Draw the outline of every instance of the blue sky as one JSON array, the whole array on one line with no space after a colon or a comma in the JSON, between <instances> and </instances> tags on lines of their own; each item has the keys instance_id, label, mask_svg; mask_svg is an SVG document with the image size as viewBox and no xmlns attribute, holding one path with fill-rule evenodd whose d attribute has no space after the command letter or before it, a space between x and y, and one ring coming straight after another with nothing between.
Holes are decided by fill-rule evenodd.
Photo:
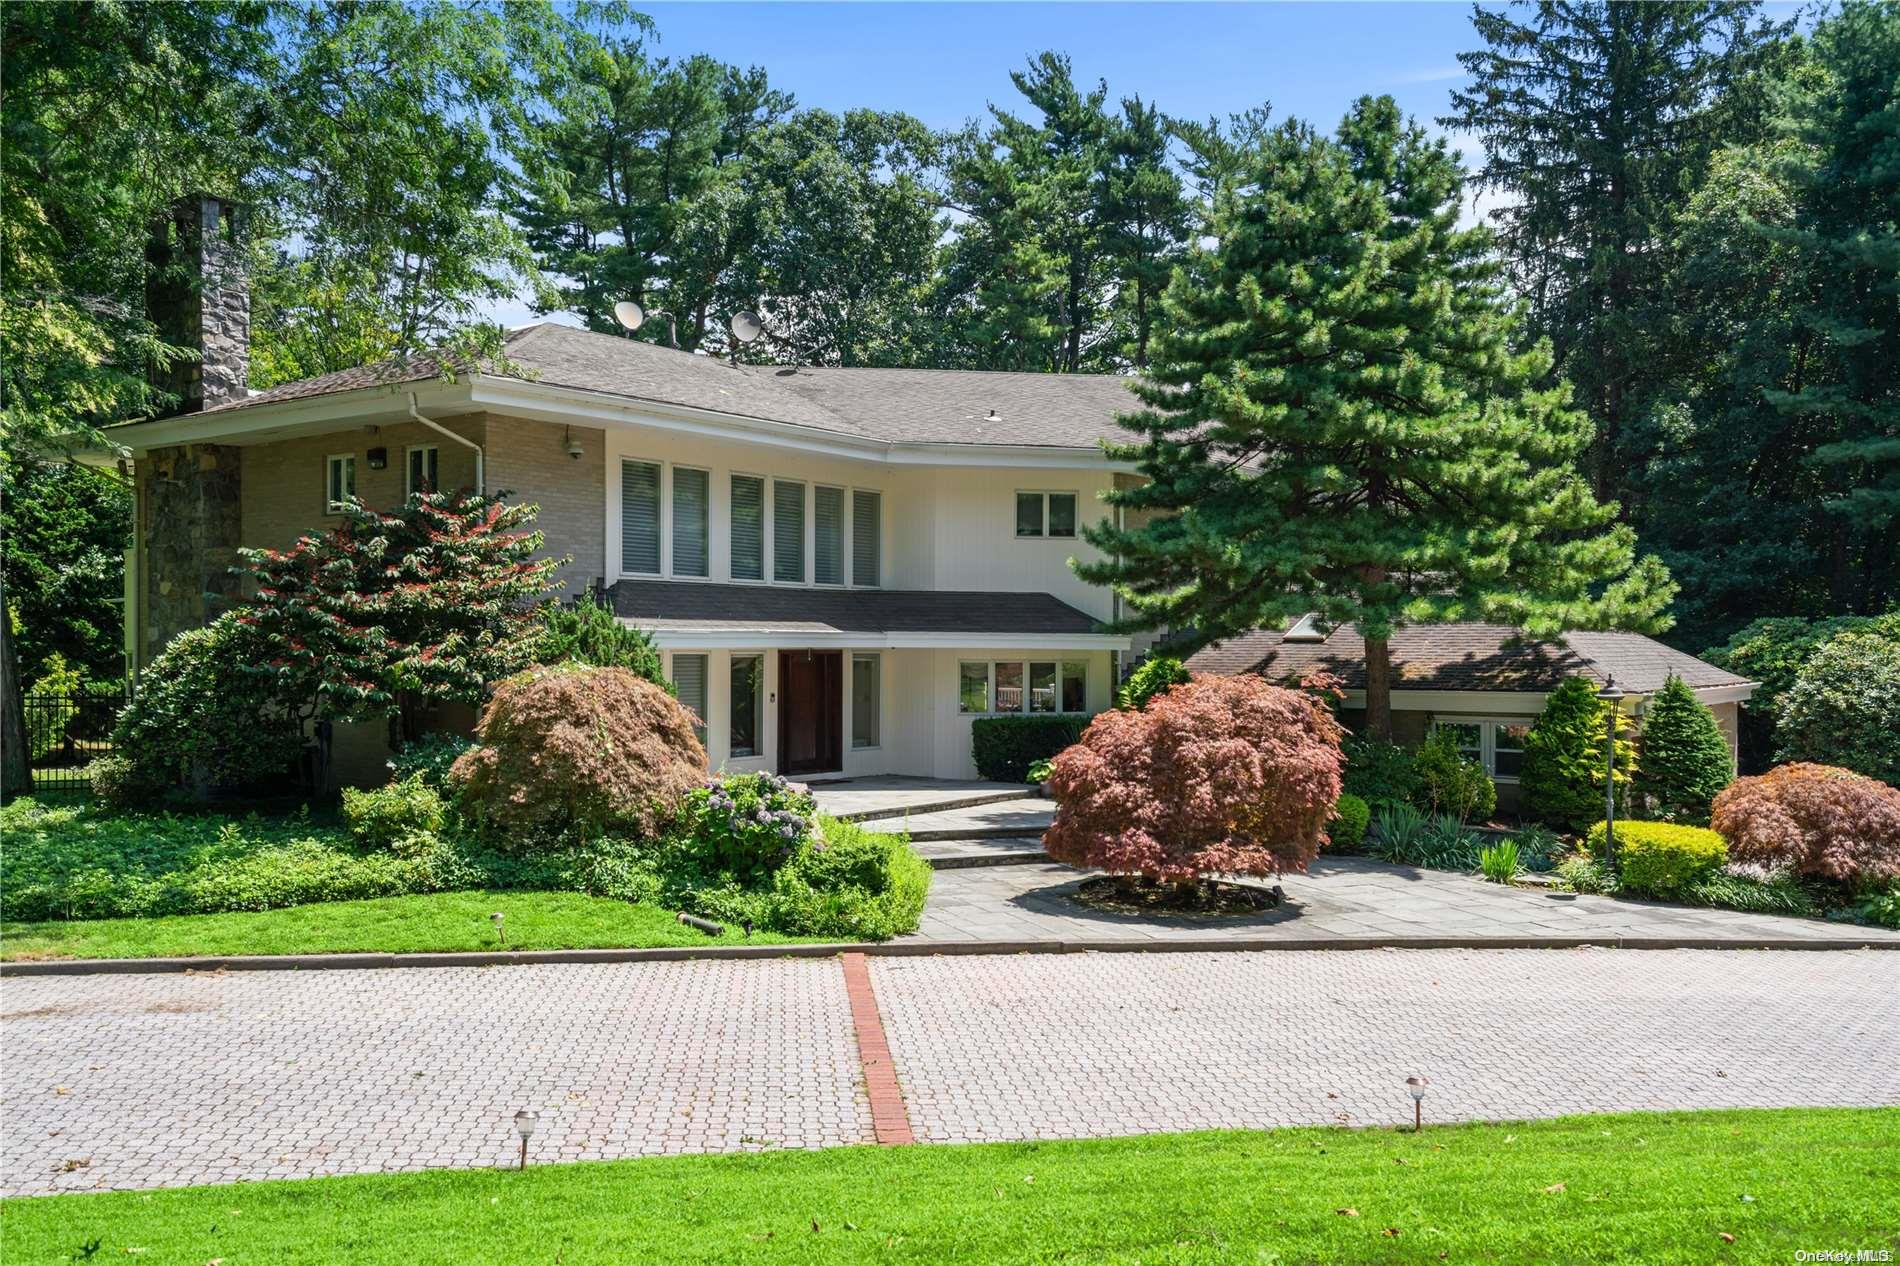
<instances>
[{"instance_id":1,"label":"blue sky","mask_svg":"<svg viewBox=\"0 0 1900 1266\"><path fill-rule=\"evenodd\" d=\"M986 114L987 103L1018 108L1009 73L1046 48L1069 54L1079 82L1107 81L1112 99L1137 94L1171 114L1193 118L1230 114L1269 101L1276 121L1295 115L1330 128L1363 93L1387 93L1427 124L1448 110L1450 92L1463 78L1455 55L1474 46L1469 4L1420 0L1414 3L637 3L658 24L658 53L678 57L704 52L727 62L765 67L774 85L793 92L801 105L840 109L857 106L906 111L935 127L951 127ZM491 317L512 325L532 318L524 304L495 308ZM1788 17L1794 4L1769 4L1774 17Z\"/></svg>"}]
</instances>

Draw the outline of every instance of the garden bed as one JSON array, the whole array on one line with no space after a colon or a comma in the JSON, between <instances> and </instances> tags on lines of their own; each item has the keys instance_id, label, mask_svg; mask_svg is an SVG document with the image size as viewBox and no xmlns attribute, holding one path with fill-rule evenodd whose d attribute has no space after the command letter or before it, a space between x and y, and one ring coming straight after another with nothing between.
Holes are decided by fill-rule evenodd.
<instances>
[{"instance_id":1,"label":"garden bed","mask_svg":"<svg viewBox=\"0 0 1900 1266\"><path fill-rule=\"evenodd\" d=\"M833 1150L370 1176L6 1200L8 1255L21 1261L120 1260L199 1266L206 1261L419 1266L480 1261L560 1261L570 1266L626 1262L1220 1262L1791 1262L1800 1249L1885 1246L1892 1230L1888 1195L1900 1182L1900 1111L1810 1109L1603 1116L1406 1130L1285 1129L1063 1142Z\"/></svg>"}]
</instances>

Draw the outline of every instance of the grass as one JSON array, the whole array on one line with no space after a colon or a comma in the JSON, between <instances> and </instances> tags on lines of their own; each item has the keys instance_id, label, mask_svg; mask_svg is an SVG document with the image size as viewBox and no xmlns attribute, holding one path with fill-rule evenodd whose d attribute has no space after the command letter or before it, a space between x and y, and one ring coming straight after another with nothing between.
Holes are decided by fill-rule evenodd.
<instances>
[{"instance_id":1,"label":"grass","mask_svg":"<svg viewBox=\"0 0 1900 1266\"><path fill-rule=\"evenodd\" d=\"M716 938L677 923L673 913L655 906L562 892L466 891L311 904L258 912L0 924L0 959L195 957L350 952L426 952L500 949L490 913L503 912L508 949L698 946L747 942L736 926ZM822 939L756 931L750 943L779 944Z\"/></svg>"},{"instance_id":2,"label":"grass","mask_svg":"<svg viewBox=\"0 0 1900 1266\"><path fill-rule=\"evenodd\" d=\"M1899 1247L1891 1197L1900 1187L1900 1110L1835 1109L1626 1115L1407 1131L1309 1129L1151 1136L1101 1141L876 1149L644 1160L497 1171L457 1171L11 1200L0 1206L9 1264L95 1259L160 1264L426 1266L436 1263L940 1263L1452 1263L1791 1262L1797 1249Z\"/></svg>"}]
</instances>

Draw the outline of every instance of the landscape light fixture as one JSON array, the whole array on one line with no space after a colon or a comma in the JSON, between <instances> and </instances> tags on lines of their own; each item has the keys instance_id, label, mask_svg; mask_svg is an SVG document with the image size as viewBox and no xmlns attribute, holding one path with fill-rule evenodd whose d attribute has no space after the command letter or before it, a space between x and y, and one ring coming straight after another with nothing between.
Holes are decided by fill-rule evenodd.
<instances>
[{"instance_id":1,"label":"landscape light fixture","mask_svg":"<svg viewBox=\"0 0 1900 1266\"><path fill-rule=\"evenodd\" d=\"M668 324L668 346L678 350L676 321L671 314L659 311L648 312L637 302L630 300L616 302L613 309L616 321L630 332L637 331L649 316L664 318Z\"/></svg>"},{"instance_id":2,"label":"landscape light fixture","mask_svg":"<svg viewBox=\"0 0 1900 1266\"><path fill-rule=\"evenodd\" d=\"M1415 1133L1422 1131L1422 1102L1429 1084L1429 1078L1421 1075L1406 1078L1406 1085L1415 1105Z\"/></svg>"},{"instance_id":3,"label":"landscape light fixture","mask_svg":"<svg viewBox=\"0 0 1900 1266\"><path fill-rule=\"evenodd\" d=\"M489 918L494 926L501 945L506 946L506 941L504 923L504 912L497 911L490 914Z\"/></svg>"},{"instance_id":4,"label":"landscape light fixture","mask_svg":"<svg viewBox=\"0 0 1900 1266\"><path fill-rule=\"evenodd\" d=\"M514 1115L514 1122L520 1137L520 1159L519 1168L525 1170L528 1142L535 1130L538 1120L538 1114L528 1109L520 1109Z\"/></svg>"},{"instance_id":5,"label":"landscape light fixture","mask_svg":"<svg viewBox=\"0 0 1900 1266\"><path fill-rule=\"evenodd\" d=\"M1606 717L1606 809L1604 849L1605 866L1614 869L1615 765L1615 742L1617 734L1620 702L1627 693L1616 686L1612 675L1607 677L1604 685L1596 694L1597 699L1609 705Z\"/></svg>"}]
</instances>

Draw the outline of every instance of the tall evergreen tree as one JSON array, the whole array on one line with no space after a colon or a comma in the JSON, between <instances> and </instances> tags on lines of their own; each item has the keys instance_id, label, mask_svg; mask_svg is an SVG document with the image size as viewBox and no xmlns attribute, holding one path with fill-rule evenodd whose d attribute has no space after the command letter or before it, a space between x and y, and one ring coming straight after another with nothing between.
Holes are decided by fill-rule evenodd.
<instances>
[{"instance_id":1,"label":"tall evergreen tree","mask_svg":"<svg viewBox=\"0 0 1900 1266\"><path fill-rule=\"evenodd\" d=\"M1142 525L1088 530L1105 559L1077 567L1084 579L1113 585L1129 604L1128 627L1171 626L1202 643L1313 611L1332 624L1356 623L1366 640L1368 727L1375 736L1390 737L1389 637L1397 625L1486 618L1545 633L1583 626L1657 627L1672 589L1658 563L1633 560L1633 540L1570 465L1588 439L1588 421L1567 407L1567 387L1545 385L1551 361L1546 345L1512 351L1515 326L1485 228L1458 228L1463 178L1455 160L1385 97L1356 103L1333 141L1296 122L1276 130L1256 152L1248 181L1223 189L1214 222L1219 246L1176 274L1149 378L1134 387L1145 408L1121 423L1140 438L1113 449L1148 478L1108 496Z\"/></svg>"},{"instance_id":2,"label":"tall evergreen tree","mask_svg":"<svg viewBox=\"0 0 1900 1266\"><path fill-rule=\"evenodd\" d=\"M1136 98L1122 100L1121 114L1111 120L1104 153L1104 168L1098 200L1103 228L1103 249L1109 260L1117 289L1115 305L1119 320L1117 361L1145 369L1159 300L1174 263L1187 239L1190 211L1180 176L1170 163L1168 124L1157 108Z\"/></svg>"},{"instance_id":3,"label":"tall evergreen tree","mask_svg":"<svg viewBox=\"0 0 1900 1266\"><path fill-rule=\"evenodd\" d=\"M1590 462L1599 497L1620 489L1619 468L1644 440L1638 432L1654 391L1658 325L1670 310L1660 250L1675 204L1697 182L1719 146L1744 137L1763 104L1758 94L1734 91L1758 66L1779 32L1755 19L1756 0L1538 0L1501 11L1473 5L1473 22L1484 48L1459 55L1473 82L1453 94L1454 111L1440 122L1479 135L1487 155L1477 185L1508 196L1494 212L1515 288L1531 307L1530 333L1551 340L1555 370L1569 376L1597 427Z\"/></svg>"},{"instance_id":4,"label":"tall evergreen tree","mask_svg":"<svg viewBox=\"0 0 1900 1266\"><path fill-rule=\"evenodd\" d=\"M1711 709L1678 677L1671 675L1648 703L1641 722L1635 790L1647 799L1652 813L1666 814L1673 820L1706 825L1714 796L1734 779L1735 759Z\"/></svg>"}]
</instances>

